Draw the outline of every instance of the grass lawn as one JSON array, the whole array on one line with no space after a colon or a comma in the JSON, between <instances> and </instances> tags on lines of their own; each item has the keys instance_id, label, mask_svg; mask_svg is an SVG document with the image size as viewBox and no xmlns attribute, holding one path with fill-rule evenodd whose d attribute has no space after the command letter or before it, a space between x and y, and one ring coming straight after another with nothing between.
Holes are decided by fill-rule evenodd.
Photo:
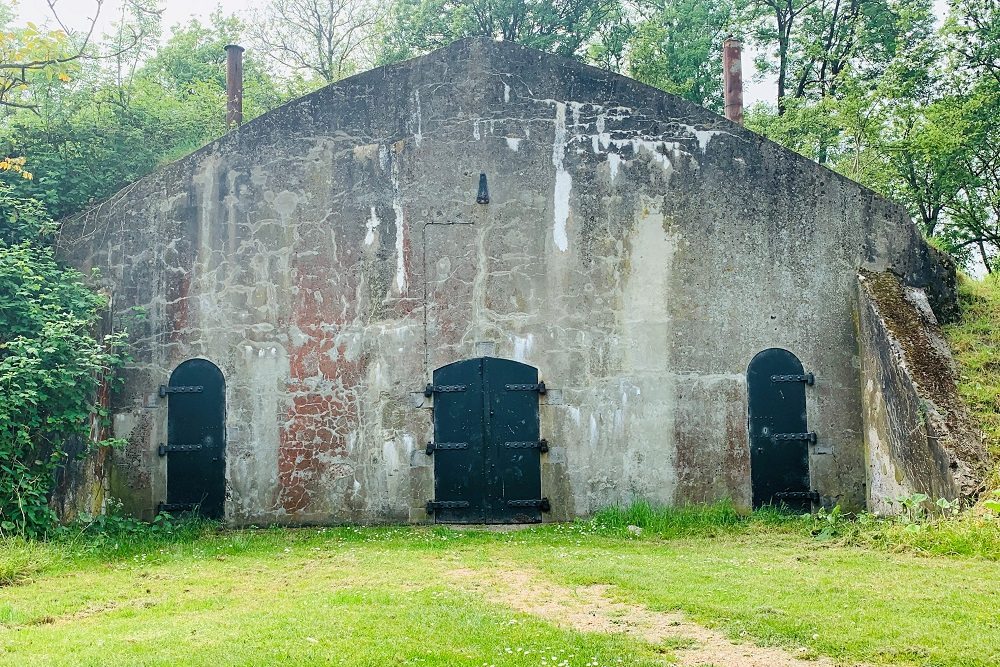
<instances>
[{"instance_id":1,"label":"grass lawn","mask_svg":"<svg viewBox=\"0 0 1000 667\"><path fill-rule=\"evenodd\" d=\"M662 665L684 660L685 640L648 640L614 631L588 631L571 621L583 591L600 590L626 625L633 614L682 611L687 618L716 629L736 641L783 647L797 657L831 656L838 665L856 663L969 667L1000 665L1000 563L985 558L917 555L817 540L800 528L754 524L700 531L699 535L667 539L646 535L639 539L594 530L590 523L503 533L412 527L229 531L200 530L198 535L88 547L89 542L0 543L0 582L6 565L8 585L0 587L0 665L409 665L587 665ZM541 590L560 592L561 608L540 612L525 604ZM522 574L529 573L535 588L524 587Z\"/></svg>"}]
</instances>

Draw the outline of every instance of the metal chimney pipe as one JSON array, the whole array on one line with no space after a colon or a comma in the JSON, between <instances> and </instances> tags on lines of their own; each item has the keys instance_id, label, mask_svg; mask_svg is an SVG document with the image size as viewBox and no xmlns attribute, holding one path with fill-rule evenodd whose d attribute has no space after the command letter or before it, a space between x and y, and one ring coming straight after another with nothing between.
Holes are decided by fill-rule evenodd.
<instances>
[{"instance_id":1,"label":"metal chimney pipe","mask_svg":"<svg viewBox=\"0 0 1000 667\"><path fill-rule=\"evenodd\" d=\"M723 43L723 68L724 102L725 115L727 119L741 125L743 124L743 95L742 72L742 45L739 39L729 37Z\"/></svg>"},{"instance_id":2,"label":"metal chimney pipe","mask_svg":"<svg viewBox=\"0 0 1000 667\"><path fill-rule=\"evenodd\" d=\"M226 118L227 127L238 126L243 123L243 56L244 48L238 45L231 44L224 47L227 55L226 83L227 87Z\"/></svg>"}]
</instances>

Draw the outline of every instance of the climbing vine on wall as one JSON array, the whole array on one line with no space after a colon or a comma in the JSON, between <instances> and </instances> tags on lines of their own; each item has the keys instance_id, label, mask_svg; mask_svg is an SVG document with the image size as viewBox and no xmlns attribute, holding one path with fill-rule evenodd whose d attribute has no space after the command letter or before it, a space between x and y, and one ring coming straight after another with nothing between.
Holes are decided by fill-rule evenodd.
<instances>
[{"instance_id":1,"label":"climbing vine on wall","mask_svg":"<svg viewBox=\"0 0 1000 667\"><path fill-rule=\"evenodd\" d=\"M38 201L15 196L10 185L0 181L0 536L15 533L36 536L44 533L57 519L48 502L57 468L67 462L66 446L76 440L94 446L102 429L94 426L93 415L105 414L97 403L98 388L111 380L115 368L120 365L123 336L119 333L98 340L93 334L106 300L86 285L81 274L58 263L51 245L55 225Z\"/></svg>"}]
</instances>

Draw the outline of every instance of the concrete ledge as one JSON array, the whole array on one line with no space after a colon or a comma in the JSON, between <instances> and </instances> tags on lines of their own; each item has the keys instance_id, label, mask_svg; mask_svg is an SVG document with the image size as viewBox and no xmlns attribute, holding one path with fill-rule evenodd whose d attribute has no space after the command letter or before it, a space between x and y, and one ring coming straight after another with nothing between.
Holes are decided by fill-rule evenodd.
<instances>
[{"instance_id":1,"label":"concrete ledge","mask_svg":"<svg viewBox=\"0 0 1000 667\"><path fill-rule=\"evenodd\" d=\"M973 427L967 410L957 392L953 359L923 290L905 287L894 274L862 271L859 276L859 332L862 380L864 437L867 468L867 493L869 509L879 514L892 514L900 509L890 501L900 496L923 492L933 498L972 500L978 492L986 467L986 452L979 435Z\"/></svg>"}]
</instances>

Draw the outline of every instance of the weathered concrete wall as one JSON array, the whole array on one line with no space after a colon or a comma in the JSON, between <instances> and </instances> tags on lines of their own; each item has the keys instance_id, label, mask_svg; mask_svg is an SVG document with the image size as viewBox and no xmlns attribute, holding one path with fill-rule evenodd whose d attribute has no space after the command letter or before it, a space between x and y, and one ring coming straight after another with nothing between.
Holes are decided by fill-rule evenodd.
<instances>
[{"instance_id":1,"label":"weathered concrete wall","mask_svg":"<svg viewBox=\"0 0 1000 667\"><path fill-rule=\"evenodd\" d=\"M99 267L122 320L137 305L146 316L129 324L136 350L125 390L116 403L118 434L129 438L120 473L137 502L151 509L163 496L165 467L154 451L165 429L166 407L153 393L178 363L198 355L219 364L227 377L229 518L234 522L311 522L425 519L423 504L433 493L431 461L420 448L431 436L430 402L417 393L436 367L486 350L535 365L552 391L542 401L542 433L554 447L543 458L543 484L557 520L637 496L674 504L728 498L750 504L745 370L752 356L766 347L787 347L818 377L808 397L809 423L820 439L810 452L814 484L827 502L864 503L864 461L855 313L857 268L894 271L949 303L947 276L904 212L859 186L697 106L616 75L504 43L469 39L420 59L355 76L276 110L132 186L63 227L62 252L82 268ZM488 175L491 204L475 204L479 172Z\"/></svg>"},{"instance_id":2,"label":"weathered concrete wall","mask_svg":"<svg viewBox=\"0 0 1000 667\"><path fill-rule=\"evenodd\" d=\"M892 514L901 510L901 506L892 502L901 497L923 492L933 499L969 499L976 494L986 466L986 454L981 439L972 427L967 410L957 392L951 355L922 289L905 288L898 278L890 273L863 272L859 277L859 314L865 443L868 472L868 503L871 510L880 514Z\"/></svg>"}]
</instances>

